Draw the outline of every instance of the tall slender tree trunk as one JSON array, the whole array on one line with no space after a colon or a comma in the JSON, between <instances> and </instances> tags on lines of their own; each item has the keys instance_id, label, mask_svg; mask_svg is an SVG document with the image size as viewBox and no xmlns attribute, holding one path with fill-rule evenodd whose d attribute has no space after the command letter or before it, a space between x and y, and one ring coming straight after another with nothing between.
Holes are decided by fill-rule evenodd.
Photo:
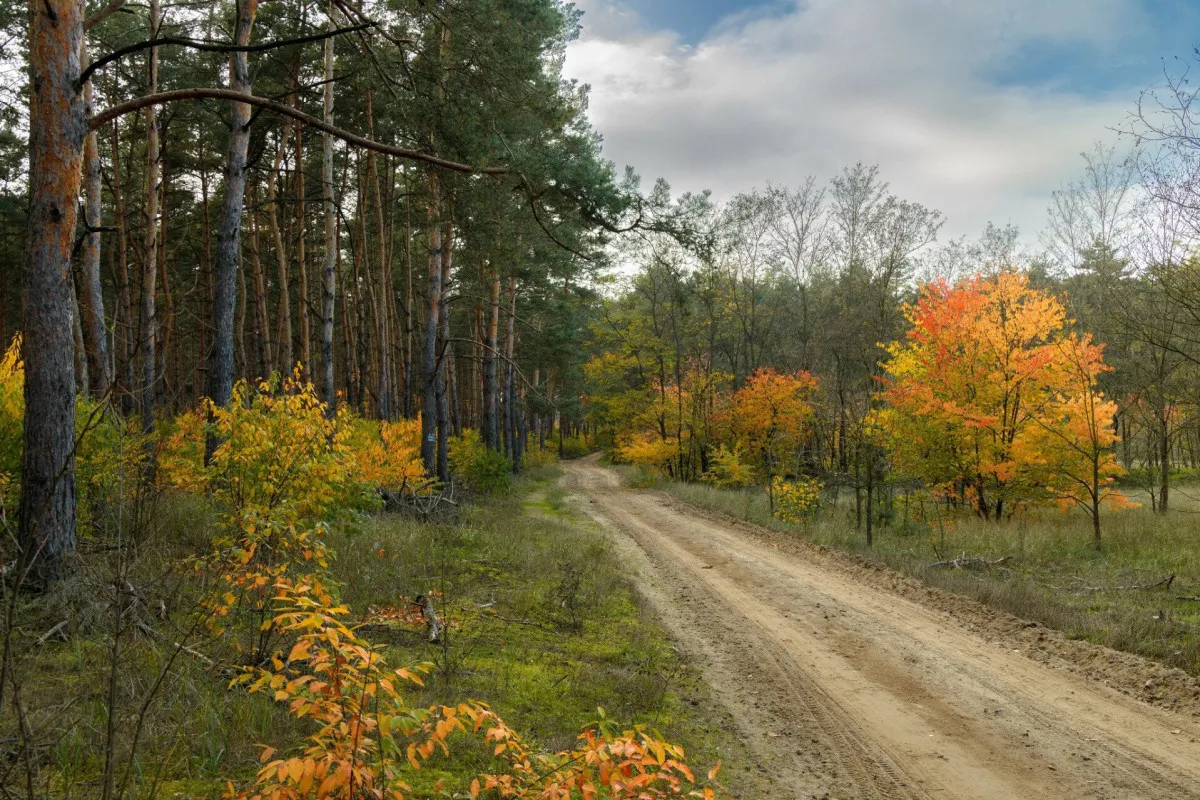
<instances>
[{"instance_id":1,"label":"tall slender tree trunk","mask_svg":"<svg viewBox=\"0 0 1200 800\"><path fill-rule=\"evenodd\" d=\"M285 376L290 374L295 365L293 349L292 318L289 283L289 260L279 221L278 177L283 166L283 158L285 147L285 138L281 132L273 168L268 176L266 185L268 216L268 222L276 254L277 268L278 299L276 325L276 349L279 360L278 367Z\"/></svg>"},{"instance_id":2,"label":"tall slender tree trunk","mask_svg":"<svg viewBox=\"0 0 1200 800\"><path fill-rule=\"evenodd\" d=\"M512 458L516 452L515 435L515 372L514 368L516 307L517 297L517 280L515 275L510 275L508 281L508 314L505 347L504 418L504 436L505 450Z\"/></svg>"},{"instance_id":3,"label":"tall slender tree trunk","mask_svg":"<svg viewBox=\"0 0 1200 800\"><path fill-rule=\"evenodd\" d=\"M200 283L202 308L197 327L197 356L193 381L192 399L196 404L208 387L209 363L211 359L211 339L214 296L211 221L211 208L207 169L200 169L201 202L203 219L203 248L199 279Z\"/></svg>"},{"instance_id":4,"label":"tall slender tree trunk","mask_svg":"<svg viewBox=\"0 0 1200 800\"><path fill-rule=\"evenodd\" d=\"M311 379L312 372L311 333L311 308L309 291L308 268L305 243L306 215L306 194L303 155L303 126L298 120L294 127L295 151L295 194L296 198L295 235L295 252L297 267L298 299L298 311L301 369L302 377L306 380ZM298 93L295 98L295 107L299 107Z\"/></svg>"},{"instance_id":5,"label":"tall slender tree trunk","mask_svg":"<svg viewBox=\"0 0 1200 800\"><path fill-rule=\"evenodd\" d=\"M428 280L424 327L422 367L423 390L421 454L426 473L444 480L446 476L439 474L437 458L438 378L438 333L442 292L442 251L441 230L436 218L439 197L437 176L431 175L429 179L430 193L429 215L431 224L428 236Z\"/></svg>"},{"instance_id":6,"label":"tall slender tree trunk","mask_svg":"<svg viewBox=\"0 0 1200 800\"><path fill-rule=\"evenodd\" d=\"M439 387L438 463L439 472L448 471L448 440L453 427L452 403L453 381L453 348L450 339L450 311L448 299L451 276L453 252L452 242L453 232L451 224L447 222L443 226L441 237L442 249L442 275L441 284L442 298L439 325L441 339L439 373Z\"/></svg>"},{"instance_id":7,"label":"tall slender tree trunk","mask_svg":"<svg viewBox=\"0 0 1200 800\"><path fill-rule=\"evenodd\" d=\"M89 131L84 142L84 188L85 194L84 221L86 229L83 241L80 275L79 299L82 313L82 330L86 351L90 393L97 398L104 398L109 394L112 378L110 370L104 304L100 273L101 243L101 194L102 190L101 169L97 133ZM85 113L90 117L94 111L92 83L88 81L83 90ZM87 63L86 45L81 45L80 65Z\"/></svg>"},{"instance_id":8,"label":"tall slender tree trunk","mask_svg":"<svg viewBox=\"0 0 1200 800\"><path fill-rule=\"evenodd\" d=\"M323 279L321 344L321 392L330 416L336 413L336 401L334 367L334 319L337 285L337 224L333 180L333 137L326 131L322 141L322 191L324 211L324 246L322 275ZM324 43L324 60L323 119L327 125L334 125L334 112L333 76L334 70L334 38L327 38ZM328 28L334 28L332 1L329 8Z\"/></svg>"},{"instance_id":9,"label":"tall slender tree trunk","mask_svg":"<svg viewBox=\"0 0 1200 800\"><path fill-rule=\"evenodd\" d=\"M168 355L171 351L175 322L175 309L167 269L166 242L168 211L169 163L168 152L165 146L169 117L159 124L159 191L157 247L156 263L158 291L162 302L155 307L160 322L156 327L156 365L155 404L160 407L166 405L171 393L168 383Z\"/></svg>"},{"instance_id":10,"label":"tall slender tree trunk","mask_svg":"<svg viewBox=\"0 0 1200 800\"><path fill-rule=\"evenodd\" d=\"M499 410L497 373L498 337L500 310L500 276L497 270L492 272L489 283L489 298L490 312L483 352L483 423L485 444L490 450L500 450L498 415Z\"/></svg>"},{"instance_id":11,"label":"tall slender tree trunk","mask_svg":"<svg viewBox=\"0 0 1200 800\"><path fill-rule=\"evenodd\" d=\"M1170 429L1167 414L1164 407L1159 419L1159 446L1160 478L1158 508L1158 513L1165 515L1169 509L1170 461Z\"/></svg>"},{"instance_id":12,"label":"tall slender tree trunk","mask_svg":"<svg viewBox=\"0 0 1200 800\"><path fill-rule=\"evenodd\" d=\"M156 108L148 105L146 112L146 219L142 269L141 328L141 416L142 432L148 434L154 431L154 405L156 385L156 353L157 331L156 303L157 285L159 175L159 131ZM158 47L151 47L149 57L148 94L157 93L158 71ZM149 23L151 40L157 39L161 22L160 0L150 0Z\"/></svg>"},{"instance_id":13,"label":"tall slender tree trunk","mask_svg":"<svg viewBox=\"0 0 1200 800\"><path fill-rule=\"evenodd\" d=\"M404 413L407 418L411 418L414 412L413 393L414 386L413 361L414 339L414 292L412 244L411 189L411 181L406 177L405 185L406 193L406 233L405 237L406 257L405 318L404 361Z\"/></svg>"},{"instance_id":14,"label":"tall slender tree trunk","mask_svg":"<svg viewBox=\"0 0 1200 800\"><path fill-rule=\"evenodd\" d=\"M380 418L385 419L391 418L391 395L388 377L388 353L390 337L387 324L389 316L388 309L392 303L386 234L377 155L373 150L367 153L367 180L371 183L373 202L375 208L377 276L373 282L376 288L373 298L376 356L378 363L376 379L376 392ZM374 122L372 93L369 87L365 90L365 106L369 137L374 139Z\"/></svg>"},{"instance_id":15,"label":"tall slender tree trunk","mask_svg":"<svg viewBox=\"0 0 1200 800\"><path fill-rule=\"evenodd\" d=\"M269 338L269 324L267 310L267 282L261 256L261 240L257 213L251 213L250 218L250 243L251 265L253 276L254 316L256 372L255 377L263 379L269 375L273 361Z\"/></svg>"},{"instance_id":16,"label":"tall slender tree trunk","mask_svg":"<svg viewBox=\"0 0 1200 800\"><path fill-rule=\"evenodd\" d=\"M25 422L18 538L22 553L22 568L34 584L44 585L59 578L76 543L74 446L75 386L73 360L71 254L76 225L84 142L87 131L84 100L77 83L80 72L79 54L83 39L83 4L77 0L31 0L29 43L29 208L24 275L23 336Z\"/></svg>"},{"instance_id":17,"label":"tall slender tree trunk","mask_svg":"<svg viewBox=\"0 0 1200 800\"><path fill-rule=\"evenodd\" d=\"M121 413L127 417L132 415L135 408L137 337L133 305L132 279L128 261L129 248L128 221L125 207L119 143L119 133L115 121L112 130L113 190L115 219L118 239L117 249L118 297L118 307L121 323L118 327L121 334L121 402Z\"/></svg>"},{"instance_id":18,"label":"tall slender tree trunk","mask_svg":"<svg viewBox=\"0 0 1200 800\"><path fill-rule=\"evenodd\" d=\"M247 159L250 134L250 105L234 101L231 110L231 125L226 156L223 196L218 224L214 280L214 299L212 324L214 339L207 394L215 406L227 407L230 403L235 372L234 353L234 334L240 254L240 229L243 212L247 174ZM258 0L238 0L236 5L235 44L240 47L248 46ZM245 94L251 93L247 54L243 51L230 54L230 90ZM219 442L210 434L206 441L206 461L210 460Z\"/></svg>"}]
</instances>

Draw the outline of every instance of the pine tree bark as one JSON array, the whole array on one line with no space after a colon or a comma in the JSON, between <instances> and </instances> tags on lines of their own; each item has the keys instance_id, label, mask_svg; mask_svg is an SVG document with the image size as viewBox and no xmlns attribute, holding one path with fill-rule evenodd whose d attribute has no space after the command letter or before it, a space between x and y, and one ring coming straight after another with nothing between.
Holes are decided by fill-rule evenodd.
<instances>
[{"instance_id":1,"label":"pine tree bark","mask_svg":"<svg viewBox=\"0 0 1200 800\"><path fill-rule=\"evenodd\" d=\"M135 407L137 338L133 306L132 280L128 260L129 248L128 219L125 207L118 130L117 123L113 123L111 142L113 166L113 182L114 212L118 238L117 251L118 306L121 322L118 329L121 334L121 385L120 400L122 414L127 417L133 414Z\"/></svg>"},{"instance_id":2,"label":"pine tree bark","mask_svg":"<svg viewBox=\"0 0 1200 800\"><path fill-rule=\"evenodd\" d=\"M25 419L18 538L22 553L22 577L27 576L32 584L43 586L62 577L66 559L76 545L74 448L75 392L72 325L72 246L76 225L84 142L87 131L84 99L77 83L80 72L79 54L83 39L83 4L77 0L31 0L29 43L29 209L24 271L23 342Z\"/></svg>"},{"instance_id":3,"label":"pine tree bark","mask_svg":"<svg viewBox=\"0 0 1200 800\"><path fill-rule=\"evenodd\" d=\"M157 284L159 173L160 146L157 113L155 107L148 107L146 113L146 222L143 246L141 311L142 317L140 349L142 369L140 406L142 433L148 434L154 431L154 405L156 386L156 355L157 327L156 306ZM148 94L157 93L158 71L158 49L152 47L149 53ZM150 0L149 23L151 40L157 39L161 22L160 0Z\"/></svg>"},{"instance_id":4,"label":"pine tree bark","mask_svg":"<svg viewBox=\"0 0 1200 800\"><path fill-rule=\"evenodd\" d=\"M336 401L334 367L334 319L337 285L337 224L333 180L333 136L327 132L323 134L322 167L322 189L324 212L324 243L321 345L321 394L327 406L326 413L332 417L336 412ZM324 63L323 120L328 125L333 125L334 115L333 75L334 71L334 38L329 38L324 41ZM329 12L328 26L332 29L335 25L332 15L333 5L331 1Z\"/></svg>"},{"instance_id":5,"label":"pine tree bark","mask_svg":"<svg viewBox=\"0 0 1200 800\"><path fill-rule=\"evenodd\" d=\"M247 174L247 159L250 134L250 106L244 103L233 103L225 166L224 191L218 222L216 258L214 268L214 296L212 326L214 339L209 373L208 396L215 406L227 407L230 402L235 373L234 346L235 310L237 306L240 245L240 229L243 212ZM235 44L243 47L248 44L256 12L257 0L238 0L236 5ZM251 90L247 53L235 52L230 57L229 89L249 94ZM206 440L206 461L210 460L218 444L216 437L209 434Z\"/></svg>"},{"instance_id":6,"label":"pine tree bark","mask_svg":"<svg viewBox=\"0 0 1200 800\"><path fill-rule=\"evenodd\" d=\"M444 480L446 476L441 474L437 460L438 378L438 333L442 292L442 252L441 229L436 220L439 196L437 175L431 175L429 179L430 197L429 216L431 225L428 235L428 281L424 325L424 336L422 360L423 398L421 417L422 427L421 455L427 475Z\"/></svg>"},{"instance_id":7,"label":"pine tree bark","mask_svg":"<svg viewBox=\"0 0 1200 800\"><path fill-rule=\"evenodd\" d=\"M452 399L453 377L452 373L453 351L449 333L450 327L448 299L452 264L452 226L448 222L442 226L441 236L442 254L441 301L438 327L440 339L439 347L438 384L438 440L437 459L439 475L448 473L448 440L453 426L452 413Z\"/></svg>"},{"instance_id":8,"label":"pine tree bark","mask_svg":"<svg viewBox=\"0 0 1200 800\"><path fill-rule=\"evenodd\" d=\"M308 268L305 243L306 220L306 193L303 154L303 125L297 120L294 126L295 156L295 187L296 205L295 228L295 252L297 268L298 300L298 314L300 346L301 374L305 381L310 380L312 375L311 328L311 304L309 292ZM299 99L298 94L295 98L295 106L299 108Z\"/></svg>"},{"instance_id":9,"label":"pine tree bark","mask_svg":"<svg viewBox=\"0 0 1200 800\"><path fill-rule=\"evenodd\" d=\"M503 393L503 415L505 452L516 462L515 423L515 372L514 368L516 307L517 295L517 280L515 275L510 275L508 282L508 312L505 346L505 379Z\"/></svg>"},{"instance_id":10,"label":"pine tree bark","mask_svg":"<svg viewBox=\"0 0 1200 800\"><path fill-rule=\"evenodd\" d=\"M197 326L197 354L192 391L193 402L198 404L203 393L207 391L208 383L209 365L211 360L211 329L214 299L211 208L207 170L201 168L200 174L202 216L203 220L203 250L199 276L200 282L202 307Z\"/></svg>"},{"instance_id":11,"label":"pine tree bark","mask_svg":"<svg viewBox=\"0 0 1200 800\"><path fill-rule=\"evenodd\" d=\"M261 257L261 240L257 213L250 213L250 243L251 265L253 275L254 321L256 372L255 377L262 379L268 378L273 360L269 338L269 323L267 309L267 281ZM256 190L253 196L257 198Z\"/></svg>"},{"instance_id":12,"label":"pine tree bark","mask_svg":"<svg viewBox=\"0 0 1200 800\"><path fill-rule=\"evenodd\" d=\"M110 393L111 381L104 304L100 273L101 243L100 237L102 180L97 134L90 130L84 141L84 187L85 195L84 216L85 232L82 251L79 294L82 330L86 352L90 393L97 398L104 398ZM85 112L89 117L94 111L92 86L90 80L83 89ZM81 47L80 64L86 63L86 43Z\"/></svg>"},{"instance_id":13,"label":"pine tree bark","mask_svg":"<svg viewBox=\"0 0 1200 800\"><path fill-rule=\"evenodd\" d=\"M278 177L282 168L285 145L284 135L281 133L272 170L268 175L266 187L267 197L268 223L273 241L277 262L278 299L276 325L276 350L279 360L277 366L284 375L289 375L295 364L293 350L292 323L289 282L289 260L279 221Z\"/></svg>"},{"instance_id":14,"label":"pine tree bark","mask_svg":"<svg viewBox=\"0 0 1200 800\"><path fill-rule=\"evenodd\" d=\"M499 320L501 311L500 306L500 276L498 270L492 273L489 285L489 295L490 315L483 350L483 382L484 386L483 409L484 444L491 450L500 450L500 445L498 411L499 411L497 369Z\"/></svg>"}]
</instances>

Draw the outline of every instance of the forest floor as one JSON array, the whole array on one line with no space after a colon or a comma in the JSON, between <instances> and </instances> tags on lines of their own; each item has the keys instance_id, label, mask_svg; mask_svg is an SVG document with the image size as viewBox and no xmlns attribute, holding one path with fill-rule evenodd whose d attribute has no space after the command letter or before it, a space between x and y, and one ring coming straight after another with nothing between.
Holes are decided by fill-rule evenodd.
<instances>
[{"instance_id":1,"label":"forest floor","mask_svg":"<svg viewBox=\"0 0 1200 800\"><path fill-rule=\"evenodd\" d=\"M620 556L605 534L567 506L559 466L531 468L507 494L479 497L461 506L457 518L434 525L394 513L374 513L329 538L335 556L330 571L354 617L401 605L419 593L434 593L439 614L447 616L450 630L437 645L412 626L372 623L361 629L366 638L383 646L389 665L429 664L424 687L408 699L416 706L453 704L469 698L487 702L534 747L546 751L570 749L580 731L603 715L620 730L639 723L686 747L689 762L701 776L720 760L726 767L719 776L734 796L745 798L787 796L758 792L741 767L752 758L748 745L733 734L733 720L712 697L701 676L642 599ZM228 655L214 641L192 641L191 655L170 661L176 627L151 619L162 631L151 637L125 632L115 687L117 785L129 780L129 797L189 800L223 797L227 779L242 787L252 782L263 743L292 754L308 731L268 696L231 688L220 659ZM74 585L58 607L34 599L18 608L16 675L39 758L37 797L97 797L104 758L111 643L103 614L88 622L74 606L98 606L84 596L103 596L103 575ZM205 502L192 498L164 499L163 532L149 541L171 551L144 555L131 579L153 607L161 600L184 615L204 590L190 571L171 566L209 542L215 518ZM490 747L463 733L454 738L450 757L436 756L408 778L415 798L466 797L471 778L493 766ZM0 710L0 797L12 786L17 720L6 702ZM76 623L74 636L37 638L68 608ZM135 729L139 747L129 752Z\"/></svg>"},{"instance_id":2,"label":"forest floor","mask_svg":"<svg viewBox=\"0 0 1200 800\"><path fill-rule=\"evenodd\" d=\"M608 532L655 612L696 661L716 700L735 716L737 732L757 758L740 766L746 797L881 798L1200 798L1200 682L1182 671L1084 641L995 610L973 600L922 583L864 559L683 504L660 492L624 489L618 473L600 466L595 457L567 464L565 481L580 508Z\"/></svg>"}]
</instances>

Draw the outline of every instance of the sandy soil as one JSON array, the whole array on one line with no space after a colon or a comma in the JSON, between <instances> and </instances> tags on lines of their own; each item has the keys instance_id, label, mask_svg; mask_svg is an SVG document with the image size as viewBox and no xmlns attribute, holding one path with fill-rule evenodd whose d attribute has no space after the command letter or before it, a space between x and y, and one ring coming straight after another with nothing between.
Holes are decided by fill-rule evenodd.
<instances>
[{"instance_id":1,"label":"sandy soil","mask_svg":"<svg viewBox=\"0 0 1200 800\"><path fill-rule=\"evenodd\" d=\"M1200 798L1200 687L1189 678L1130 656L1076 642L864 563L681 506L660 493L624 490L616 474L587 459L568 464L565 481L585 513L609 531L654 609L702 669L705 679L759 759L744 782L764 798Z\"/></svg>"}]
</instances>

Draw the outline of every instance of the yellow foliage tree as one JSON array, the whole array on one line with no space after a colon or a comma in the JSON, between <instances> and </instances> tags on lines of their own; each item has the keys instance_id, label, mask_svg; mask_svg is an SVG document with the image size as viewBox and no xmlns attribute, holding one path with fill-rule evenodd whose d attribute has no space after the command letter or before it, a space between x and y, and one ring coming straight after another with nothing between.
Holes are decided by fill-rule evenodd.
<instances>
[{"instance_id":1,"label":"yellow foliage tree","mask_svg":"<svg viewBox=\"0 0 1200 800\"><path fill-rule=\"evenodd\" d=\"M912 327L906 339L890 344L884 395L886 406L873 420L887 438L894 465L901 471L921 478L932 487L959 487L981 516L999 519L1022 505L1074 498L1093 511L1098 538L1100 505L1117 503L1111 479L1120 472L1110 449L1116 437L1106 426L1113 409L1096 390L1097 377L1105 370L1100 347L1070 331L1064 308L1054 296L1031 287L1026 276L1010 271L987 278L977 276L955 286L940 282L924 288L917 302L905 310Z\"/></svg>"}]
</instances>

